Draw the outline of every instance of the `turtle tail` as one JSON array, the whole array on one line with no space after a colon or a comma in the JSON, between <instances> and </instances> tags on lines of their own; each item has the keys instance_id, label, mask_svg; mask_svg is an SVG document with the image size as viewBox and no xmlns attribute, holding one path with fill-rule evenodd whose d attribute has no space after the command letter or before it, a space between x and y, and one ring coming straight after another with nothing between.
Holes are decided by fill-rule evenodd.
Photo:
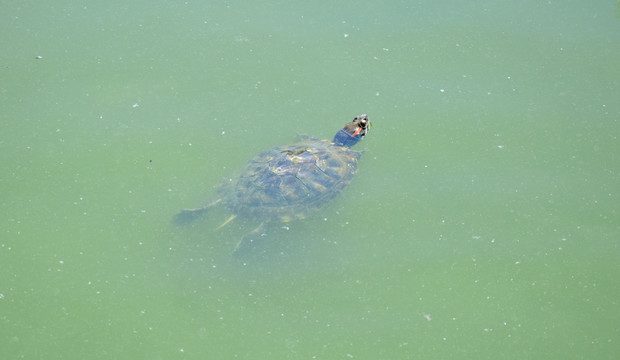
<instances>
[{"instance_id":1,"label":"turtle tail","mask_svg":"<svg viewBox=\"0 0 620 360\"><path fill-rule=\"evenodd\" d=\"M193 209L185 209L181 211L174 216L173 222L177 225L183 225L192 222L198 218L213 207L221 202L221 198L212 202L201 208Z\"/></svg>"}]
</instances>

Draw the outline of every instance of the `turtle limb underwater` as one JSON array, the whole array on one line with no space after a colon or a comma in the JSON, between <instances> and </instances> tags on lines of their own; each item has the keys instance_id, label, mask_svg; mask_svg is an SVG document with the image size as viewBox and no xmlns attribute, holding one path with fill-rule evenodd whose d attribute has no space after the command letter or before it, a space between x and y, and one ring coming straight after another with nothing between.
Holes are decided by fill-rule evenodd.
<instances>
[{"instance_id":1,"label":"turtle limb underwater","mask_svg":"<svg viewBox=\"0 0 620 360\"><path fill-rule=\"evenodd\" d=\"M175 224L180 225L186 224L197 219L205 213L221 203L223 199L218 199L200 208L190 209L184 209L175 215L174 222ZM262 236L264 236L264 231L266 227L263 221L259 226L242 237L237 243L233 251L235 255L242 253L250 249L252 244ZM237 218L237 214L233 214L221 224L216 227L215 232L223 228Z\"/></svg>"},{"instance_id":2,"label":"turtle limb underwater","mask_svg":"<svg viewBox=\"0 0 620 360\"><path fill-rule=\"evenodd\" d=\"M250 232L243 236L243 237L236 245L233 251L233 254L238 255L242 254L249 250L256 241L260 239L260 237L264 236L265 223L263 221L260 225Z\"/></svg>"},{"instance_id":3,"label":"turtle limb underwater","mask_svg":"<svg viewBox=\"0 0 620 360\"><path fill-rule=\"evenodd\" d=\"M216 199L216 200L200 208L190 209L184 209L182 210L174 216L174 223L178 225L182 225L191 222L195 220L215 206L221 203L222 199Z\"/></svg>"},{"instance_id":4,"label":"turtle limb underwater","mask_svg":"<svg viewBox=\"0 0 620 360\"><path fill-rule=\"evenodd\" d=\"M372 125L367 115L363 114L356 117L337 132L331 141L318 139L310 136L305 136L291 144L275 147L263 152L248 162L238 177L229 178L219 189L219 198L201 208L181 211L174 219L179 224L189 222L218 204L224 204L233 214L219 229L236 217L244 217L260 221L260 225L241 239L235 247L235 252L249 247L260 236L267 225L279 222L284 223L305 218L339 194L352 180L357 172L357 164L362 152L349 149L364 138Z\"/></svg>"}]
</instances>

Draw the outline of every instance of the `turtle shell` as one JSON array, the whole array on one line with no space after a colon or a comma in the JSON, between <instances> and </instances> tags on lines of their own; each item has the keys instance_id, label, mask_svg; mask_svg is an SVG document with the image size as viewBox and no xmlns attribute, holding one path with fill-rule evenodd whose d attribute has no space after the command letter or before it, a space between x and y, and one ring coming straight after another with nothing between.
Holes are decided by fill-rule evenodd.
<instances>
[{"instance_id":1,"label":"turtle shell","mask_svg":"<svg viewBox=\"0 0 620 360\"><path fill-rule=\"evenodd\" d=\"M255 218L265 222L279 221L286 222L305 218L308 214L334 197L351 182L357 170L357 162L362 153L343 146L339 146L327 140L320 140L313 137L304 137L298 142L288 145L276 147L261 153L249 162L238 177L229 179L220 189L220 194L224 204L235 214Z\"/></svg>"}]
</instances>

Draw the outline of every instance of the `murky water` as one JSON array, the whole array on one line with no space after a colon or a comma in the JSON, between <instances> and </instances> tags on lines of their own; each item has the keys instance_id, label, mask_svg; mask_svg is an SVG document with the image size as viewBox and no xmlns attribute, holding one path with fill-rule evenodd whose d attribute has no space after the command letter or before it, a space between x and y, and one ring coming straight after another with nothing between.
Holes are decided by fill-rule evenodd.
<instances>
[{"instance_id":1,"label":"murky water","mask_svg":"<svg viewBox=\"0 0 620 360\"><path fill-rule=\"evenodd\" d=\"M618 303L619 214L620 18L615 1L529 2L392 1L385 3L222 2L210 5L188 2L111 3L91 4L63 1L48 5L25 3L1 5L1 173L0 308L1 358L190 358L291 359L512 358L614 359L619 352L620 310ZM171 219L180 209L200 206L214 197L217 184L262 150L293 141L299 133L328 138L359 113L368 113L374 123L370 133L356 148L364 151L356 179L341 195L307 220L273 227L251 253L236 257L230 253L241 236L258 225L251 219L238 219L219 231L214 229L231 215L222 207L185 226L175 226Z\"/></svg>"}]
</instances>

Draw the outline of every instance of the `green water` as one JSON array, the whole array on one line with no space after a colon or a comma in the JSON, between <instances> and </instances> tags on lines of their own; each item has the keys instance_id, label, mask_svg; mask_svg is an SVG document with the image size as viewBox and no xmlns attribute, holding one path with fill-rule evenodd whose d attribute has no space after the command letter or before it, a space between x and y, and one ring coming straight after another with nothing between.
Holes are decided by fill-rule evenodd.
<instances>
[{"instance_id":1,"label":"green water","mask_svg":"<svg viewBox=\"0 0 620 360\"><path fill-rule=\"evenodd\" d=\"M615 1L510 1L254 2L225 1L204 5L199 2L76 2L62 0L45 5L27 1L0 4L0 191L0 358L10 359L616 359L620 353L619 259L620 219L620 5ZM239 220L218 231L213 230L230 215L222 208L187 226L174 226L171 218L182 208L199 206L210 199L216 185L260 151L293 140L298 133L328 138L359 113L368 113L375 126L357 148L365 150L356 179L341 195L310 219L272 228L252 252L239 258L230 255L238 239L257 225L251 220Z\"/></svg>"}]
</instances>

